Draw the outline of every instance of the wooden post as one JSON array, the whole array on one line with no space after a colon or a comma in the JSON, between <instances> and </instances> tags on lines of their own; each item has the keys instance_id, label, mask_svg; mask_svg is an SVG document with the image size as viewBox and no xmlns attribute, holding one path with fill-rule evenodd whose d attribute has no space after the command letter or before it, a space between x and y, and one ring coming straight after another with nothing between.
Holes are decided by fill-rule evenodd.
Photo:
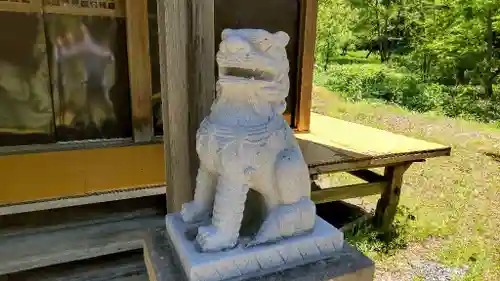
<instances>
[{"instance_id":1,"label":"wooden post","mask_svg":"<svg viewBox=\"0 0 500 281\"><path fill-rule=\"evenodd\" d=\"M214 18L214 0L190 0L191 18L189 44L190 47L188 56L190 60L189 67L189 84L190 102L189 106L190 122L190 146L194 148L196 144L196 132L203 119L209 114L211 106L215 98L215 49ZM191 168L192 179L196 177L197 169L199 165L199 160L196 154L192 152L191 157L192 170Z\"/></svg>"},{"instance_id":2,"label":"wooden post","mask_svg":"<svg viewBox=\"0 0 500 281\"><path fill-rule=\"evenodd\" d=\"M195 136L198 126L209 110L213 100L215 84L214 67L214 9L213 0L158 0L158 16L161 80L162 113L163 119L167 188L167 213L181 211L182 204L192 199L198 160L195 147Z\"/></svg>"},{"instance_id":3,"label":"wooden post","mask_svg":"<svg viewBox=\"0 0 500 281\"><path fill-rule=\"evenodd\" d=\"M380 231L385 232L389 230L394 220L398 205L402 187L403 181L403 175L411 165L411 163L405 163L395 166L386 167L384 175L388 182L377 204L374 221L375 225Z\"/></svg>"},{"instance_id":4,"label":"wooden post","mask_svg":"<svg viewBox=\"0 0 500 281\"><path fill-rule=\"evenodd\" d=\"M128 54L129 74L131 97L133 137L136 142L146 142L151 141L153 134L152 101L151 66L149 48L148 17L148 5L147 0L126 0L127 46Z\"/></svg>"},{"instance_id":5,"label":"wooden post","mask_svg":"<svg viewBox=\"0 0 500 281\"><path fill-rule=\"evenodd\" d=\"M188 0L158 0L158 17L161 87L164 151L165 156L167 195L167 213L180 211L183 203L192 199L192 182L190 170L190 159L189 154L195 150L189 144L188 63Z\"/></svg>"},{"instance_id":6,"label":"wooden post","mask_svg":"<svg viewBox=\"0 0 500 281\"><path fill-rule=\"evenodd\" d=\"M316 26L318 5L316 0L301 0L300 33L300 43L299 56L300 54L299 69L300 89L297 96L298 102L295 110L296 116L294 122L298 132L304 132L309 131L310 123L310 115L312 95L312 88L314 64L314 54L316 38Z\"/></svg>"}]
</instances>

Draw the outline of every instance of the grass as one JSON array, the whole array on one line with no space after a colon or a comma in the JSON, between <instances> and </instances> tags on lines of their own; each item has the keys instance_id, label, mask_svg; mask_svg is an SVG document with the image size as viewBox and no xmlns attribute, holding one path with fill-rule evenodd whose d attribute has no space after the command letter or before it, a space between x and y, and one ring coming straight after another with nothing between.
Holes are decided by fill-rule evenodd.
<instances>
[{"instance_id":1,"label":"grass","mask_svg":"<svg viewBox=\"0 0 500 281\"><path fill-rule=\"evenodd\" d=\"M434 113L420 114L407 111L399 107L371 101L348 102L337 94L320 87L315 87L313 95L313 111L346 120L417 138L452 146L452 156L430 159L424 163L415 164L407 171L400 204L401 208L396 221L398 233L388 241L382 241L369 229L364 229L348 237L349 241L377 262L377 276L407 271L411 260L419 259L435 261L450 266L468 266L468 273L460 280L500 280L500 130L497 126L457 119L447 118ZM375 202L376 197L367 197L366 202ZM425 280L420 276L414 276L413 280ZM345 178L334 178L333 181L345 181Z\"/></svg>"}]
</instances>

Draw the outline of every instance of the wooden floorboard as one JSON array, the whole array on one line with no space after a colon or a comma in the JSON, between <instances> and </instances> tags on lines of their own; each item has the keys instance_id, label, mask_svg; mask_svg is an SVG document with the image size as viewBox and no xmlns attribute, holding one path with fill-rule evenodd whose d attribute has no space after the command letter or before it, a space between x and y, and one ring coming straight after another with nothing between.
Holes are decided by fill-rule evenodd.
<instances>
[{"instance_id":1,"label":"wooden floorboard","mask_svg":"<svg viewBox=\"0 0 500 281\"><path fill-rule=\"evenodd\" d=\"M166 205L165 195L158 195L139 198L135 198L123 200L62 208L7 215L0 216L0 238L10 236L34 233L42 231L54 231L70 227L84 226L90 224L107 223L151 215L165 215Z\"/></svg>"},{"instance_id":2,"label":"wooden floorboard","mask_svg":"<svg viewBox=\"0 0 500 281\"><path fill-rule=\"evenodd\" d=\"M160 215L153 215L108 223L92 224L85 226L71 227L54 231L44 231L22 235L8 236L0 239L0 275L54 265L78 260L82 260L100 256L142 248L144 233L148 228L156 228L164 225L164 217Z\"/></svg>"},{"instance_id":3,"label":"wooden floorboard","mask_svg":"<svg viewBox=\"0 0 500 281\"><path fill-rule=\"evenodd\" d=\"M433 151L440 156L442 152L449 152L450 147L443 145L414 138L371 127L326 116L315 113L311 113L311 134L315 135L331 142L332 146L338 149L367 156L379 157L388 155L401 154L418 154L422 152Z\"/></svg>"},{"instance_id":4,"label":"wooden floorboard","mask_svg":"<svg viewBox=\"0 0 500 281\"><path fill-rule=\"evenodd\" d=\"M0 281L92 281L149 281L145 265L143 259L143 250L136 250L127 252L100 257L87 260L73 262L11 274L0 277Z\"/></svg>"},{"instance_id":5,"label":"wooden floorboard","mask_svg":"<svg viewBox=\"0 0 500 281\"><path fill-rule=\"evenodd\" d=\"M165 195L166 191L166 186L159 186L161 187L137 188L133 188L125 190L116 190L105 192L65 198L59 198L35 201L18 203L19 204L12 204L0 205L0 216L39 211L49 210L85 205L129 199L140 198L158 195Z\"/></svg>"}]
</instances>

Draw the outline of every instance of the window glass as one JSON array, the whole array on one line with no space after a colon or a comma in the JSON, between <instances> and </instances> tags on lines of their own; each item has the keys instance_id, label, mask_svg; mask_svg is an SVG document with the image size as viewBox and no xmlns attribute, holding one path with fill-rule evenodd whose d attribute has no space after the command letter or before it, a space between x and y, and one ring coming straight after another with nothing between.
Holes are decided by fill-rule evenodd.
<instances>
[{"instance_id":1,"label":"window glass","mask_svg":"<svg viewBox=\"0 0 500 281\"><path fill-rule=\"evenodd\" d=\"M126 28L125 20L110 17L46 14L45 19L48 36L48 43L52 90L53 90L56 133L58 141L93 139L123 138L132 136L131 123L131 113L128 71Z\"/></svg>"},{"instance_id":2,"label":"window glass","mask_svg":"<svg viewBox=\"0 0 500 281\"><path fill-rule=\"evenodd\" d=\"M19 12L0 12L0 32L2 40L0 46L0 146L22 145L48 143L54 141L53 111L49 80L49 74L47 64L47 55L43 22L39 15Z\"/></svg>"}]
</instances>

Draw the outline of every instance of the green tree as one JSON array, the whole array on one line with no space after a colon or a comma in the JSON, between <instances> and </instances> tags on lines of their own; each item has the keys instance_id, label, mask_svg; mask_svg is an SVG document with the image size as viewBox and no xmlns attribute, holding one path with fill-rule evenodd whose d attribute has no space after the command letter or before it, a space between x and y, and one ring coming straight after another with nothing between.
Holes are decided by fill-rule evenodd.
<instances>
[{"instance_id":1,"label":"green tree","mask_svg":"<svg viewBox=\"0 0 500 281\"><path fill-rule=\"evenodd\" d=\"M352 8L345 0L319 0L317 28L316 55L316 60L325 71L335 55L341 51L341 54L346 54L347 50L355 43L355 37L352 26L354 25L357 19L357 10Z\"/></svg>"}]
</instances>

